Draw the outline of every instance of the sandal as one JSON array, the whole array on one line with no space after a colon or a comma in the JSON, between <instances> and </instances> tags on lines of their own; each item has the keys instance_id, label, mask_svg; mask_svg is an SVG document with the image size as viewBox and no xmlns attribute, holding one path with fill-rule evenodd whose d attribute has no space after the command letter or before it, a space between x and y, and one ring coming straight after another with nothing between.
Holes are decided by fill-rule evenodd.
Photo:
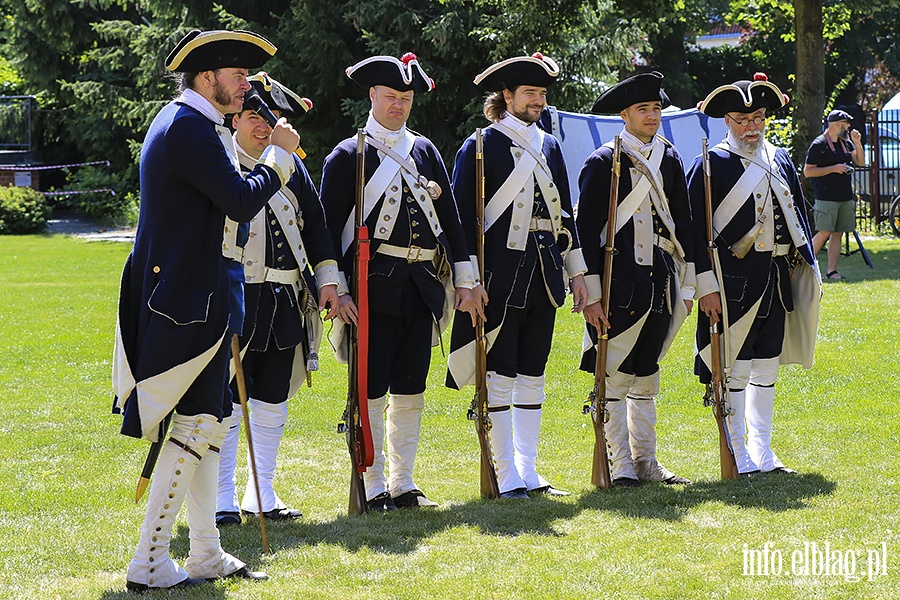
<instances>
[{"instance_id":1,"label":"sandal","mask_svg":"<svg viewBox=\"0 0 900 600\"><path fill-rule=\"evenodd\" d=\"M827 279L836 281L839 280L843 280L845 279L840 273L835 270L827 273L826 276Z\"/></svg>"}]
</instances>

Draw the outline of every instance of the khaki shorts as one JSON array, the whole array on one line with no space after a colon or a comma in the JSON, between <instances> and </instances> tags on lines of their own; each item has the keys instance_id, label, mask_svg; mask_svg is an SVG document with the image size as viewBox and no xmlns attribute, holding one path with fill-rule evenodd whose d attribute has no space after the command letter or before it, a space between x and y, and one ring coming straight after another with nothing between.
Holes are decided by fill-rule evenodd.
<instances>
[{"instance_id":1,"label":"khaki shorts","mask_svg":"<svg viewBox=\"0 0 900 600\"><path fill-rule=\"evenodd\" d=\"M815 230L820 231L843 232L855 231L855 222L856 202L852 200L846 201L832 201L816 199L814 205L814 210Z\"/></svg>"}]
</instances>

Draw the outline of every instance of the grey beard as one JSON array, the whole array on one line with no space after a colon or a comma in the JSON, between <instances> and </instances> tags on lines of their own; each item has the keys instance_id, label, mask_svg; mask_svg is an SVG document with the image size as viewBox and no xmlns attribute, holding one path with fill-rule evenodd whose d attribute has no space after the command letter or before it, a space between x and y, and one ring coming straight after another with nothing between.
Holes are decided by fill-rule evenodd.
<instances>
[{"instance_id":1,"label":"grey beard","mask_svg":"<svg viewBox=\"0 0 900 600\"><path fill-rule=\"evenodd\" d=\"M733 134L733 132L729 131L728 136L732 143L742 151L749 154L756 154L762 147L764 143L764 128L759 130L759 137L756 142L749 142Z\"/></svg>"}]
</instances>

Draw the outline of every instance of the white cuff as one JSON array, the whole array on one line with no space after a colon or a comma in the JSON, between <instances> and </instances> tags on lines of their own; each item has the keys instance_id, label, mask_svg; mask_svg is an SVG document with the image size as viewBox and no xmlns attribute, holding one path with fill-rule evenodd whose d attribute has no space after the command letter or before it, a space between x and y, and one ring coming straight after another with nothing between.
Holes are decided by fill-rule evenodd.
<instances>
[{"instance_id":1,"label":"white cuff","mask_svg":"<svg viewBox=\"0 0 900 600\"><path fill-rule=\"evenodd\" d=\"M347 277L343 271L339 271L338 275L339 279L338 288L338 295L341 296L346 295L350 293L350 289L348 283Z\"/></svg>"},{"instance_id":2,"label":"white cuff","mask_svg":"<svg viewBox=\"0 0 900 600\"><path fill-rule=\"evenodd\" d=\"M478 285L482 284L480 273L480 269L478 259L476 255L470 255L470 262L473 273L475 284Z\"/></svg>"},{"instance_id":3,"label":"white cuff","mask_svg":"<svg viewBox=\"0 0 900 600\"><path fill-rule=\"evenodd\" d=\"M701 298L709 294L720 291L719 285L714 273L711 271L700 273L696 275L697 283L695 293L695 298Z\"/></svg>"},{"instance_id":4,"label":"white cuff","mask_svg":"<svg viewBox=\"0 0 900 600\"><path fill-rule=\"evenodd\" d=\"M602 299L602 280L600 274L593 274L589 275L585 275L584 278L588 294L586 305L589 305L598 302Z\"/></svg>"},{"instance_id":5,"label":"white cuff","mask_svg":"<svg viewBox=\"0 0 900 600\"><path fill-rule=\"evenodd\" d=\"M295 164L291 155L281 147L273 145L268 145L260 157L257 161L257 164L263 164L270 167L276 171L283 186L286 185L295 170Z\"/></svg>"},{"instance_id":6,"label":"white cuff","mask_svg":"<svg viewBox=\"0 0 900 600\"><path fill-rule=\"evenodd\" d=\"M327 285L336 285L340 289L341 282L339 269L335 260L325 260L318 264L314 269L317 288L321 290L321 288Z\"/></svg>"},{"instance_id":7,"label":"white cuff","mask_svg":"<svg viewBox=\"0 0 900 600\"><path fill-rule=\"evenodd\" d=\"M570 250L565 258L565 265L566 277L570 279L578 275L586 274L588 270L581 247L576 249Z\"/></svg>"},{"instance_id":8,"label":"white cuff","mask_svg":"<svg viewBox=\"0 0 900 600\"><path fill-rule=\"evenodd\" d=\"M696 287L697 279L696 272L695 263L689 261L686 265L684 277L682 283L682 287L689 287L693 288Z\"/></svg>"},{"instance_id":9,"label":"white cuff","mask_svg":"<svg viewBox=\"0 0 900 600\"><path fill-rule=\"evenodd\" d=\"M458 289L462 288L467 289L474 288L476 280L472 269L472 265L470 261L462 261L460 262L455 262L453 266L454 282L454 287Z\"/></svg>"}]
</instances>

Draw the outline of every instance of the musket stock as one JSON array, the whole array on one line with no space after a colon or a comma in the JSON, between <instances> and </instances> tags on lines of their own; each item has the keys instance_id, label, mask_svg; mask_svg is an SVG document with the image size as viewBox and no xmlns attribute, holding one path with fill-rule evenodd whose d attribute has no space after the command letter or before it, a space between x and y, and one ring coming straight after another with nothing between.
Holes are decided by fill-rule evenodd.
<instances>
[{"instance_id":1,"label":"musket stock","mask_svg":"<svg viewBox=\"0 0 900 600\"><path fill-rule=\"evenodd\" d=\"M594 374L594 386L589 395L585 412L591 414L594 426L595 440L592 464L592 484L602 489L609 489L611 485L607 444L605 434L605 424L608 420L606 389L606 376L608 353L608 327L601 321L598 328L597 353ZM615 240L621 157L621 137L616 135L614 143L611 171L609 200L601 294L601 305L605 316L609 318L613 258L615 251Z\"/></svg>"},{"instance_id":2,"label":"musket stock","mask_svg":"<svg viewBox=\"0 0 900 600\"><path fill-rule=\"evenodd\" d=\"M491 450L489 433L491 428L491 423L488 411L488 393L486 379L486 351L485 324L480 316L476 316L475 334L476 338L476 359L475 382L476 392L469 413L469 419L476 421L476 427L480 448L480 492L483 497L499 498L500 492ZM485 185L482 128L477 128L476 133L475 173L476 191L475 205L476 211L476 253L479 271L479 281L484 281L484 199Z\"/></svg>"},{"instance_id":3,"label":"musket stock","mask_svg":"<svg viewBox=\"0 0 900 600\"><path fill-rule=\"evenodd\" d=\"M362 474L375 461L368 410L368 351L369 341L368 286L369 238L364 212L366 138L364 130L359 128L357 135L355 204L355 252L353 287L353 297L358 309L357 326L351 328L351 337L349 345L347 405L338 431L347 433L347 442L352 464L348 514L361 514L366 512L366 499L365 486Z\"/></svg>"},{"instance_id":4,"label":"musket stock","mask_svg":"<svg viewBox=\"0 0 900 600\"><path fill-rule=\"evenodd\" d=\"M711 383L706 386L705 404L712 406L718 429L721 477L726 480L737 479L738 473L736 462L726 422L726 400L727 394L725 370L721 328L728 327L725 308L724 289L724 282L721 275L713 225L711 177L707 138L702 138L702 163L704 183L705 217L709 260L719 282L721 302L723 309L720 321L716 323L710 323L710 361Z\"/></svg>"}]
</instances>

